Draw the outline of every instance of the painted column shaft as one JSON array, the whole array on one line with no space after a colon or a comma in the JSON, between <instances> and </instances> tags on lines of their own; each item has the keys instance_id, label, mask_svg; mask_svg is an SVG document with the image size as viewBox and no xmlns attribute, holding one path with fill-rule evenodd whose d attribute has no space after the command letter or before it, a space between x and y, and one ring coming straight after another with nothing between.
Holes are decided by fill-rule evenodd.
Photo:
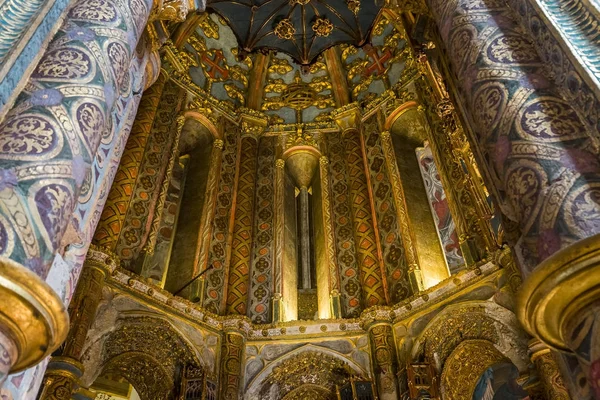
<instances>
[{"instance_id":1,"label":"painted column shaft","mask_svg":"<svg viewBox=\"0 0 600 400\"><path fill-rule=\"evenodd\" d=\"M94 242L107 248L117 254L125 266L138 271L142 269L138 258L147 244L160 196L163 181L166 175L173 148L173 143L178 140L177 116L183 101L183 91L172 82L166 82L159 99L153 103L151 98L144 106L155 107L156 109L153 122L145 119L151 112L146 110L137 118L134 133L127 145L127 150L122 159L119 172L115 178L108 201L103 214L106 218L94 238Z\"/></svg>"},{"instance_id":2,"label":"painted column shaft","mask_svg":"<svg viewBox=\"0 0 600 400\"><path fill-rule=\"evenodd\" d=\"M251 261L256 178L257 170L258 142L256 137L249 135L244 135L241 140L240 146L241 150L240 156L237 193L233 230L232 251L229 274L226 307L227 314L233 314L246 315L248 300L248 290Z\"/></svg>"},{"instance_id":3,"label":"painted column shaft","mask_svg":"<svg viewBox=\"0 0 600 400\"><path fill-rule=\"evenodd\" d=\"M360 273L364 307L366 308L376 305L383 305L387 303L383 275L378 258L375 232L373 225L368 187L365 173L360 132L357 128L345 130L343 134L346 156L346 165L348 174L355 240L357 246L358 260L360 267Z\"/></svg>"},{"instance_id":4,"label":"painted column shaft","mask_svg":"<svg viewBox=\"0 0 600 400\"><path fill-rule=\"evenodd\" d=\"M4 383L9 373L10 369L15 362L18 354L18 350L17 343L13 340L11 336L4 334L2 330L0 330L0 386Z\"/></svg>"},{"instance_id":5,"label":"painted column shaft","mask_svg":"<svg viewBox=\"0 0 600 400\"><path fill-rule=\"evenodd\" d=\"M221 395L221 400L237 400L241 398L243 385L243 374L244 370L243 366L245 361L245 345L246 339L241 333L235 332L228 332L223 336L221 350L221 366L220 373Z\"/></svg>"},{"instance_id":6,"label":"painted column shaft","mask_svg":"<svg viewBox=\"0 0 600 400\"><path fill-rule=\"evenodd\" d=\"M527 36L522 31L504 0L469 3L453 1L430 0L429 3L448 52L454 74L463 85L465 105L470 112L477 140L482 153L489 163L489 169L497 178L498 191L501 197L498 201L511 211L509 216L520 224L522 235L516 250L526 277L542 261L560 249L576 241L600 232L600 205L594 199L600 185L600 165L597 160L597 151L585 126L571 105L560 97L558 90L545 75L544 64Z\"/></svg>"},{"instance_id":7,"label":"painted column shaft","mask_svg":"<svg viewBox=\"0 0 600 400\"><path fill-rule=\"evenodd\" d=\"M561 90L546 76L546 66L533 44L533 40L517 22L517 18L505 0L488 0L479 2L428 0L446 49L452 70L461 86L462 100L467 110L480 152L488 164L498 195L497 200L507 216L519 224L521 235L514 249L524 278L523 288L520 292L517 312L527 330L555 348L570 349L577 354L584 370L589 371L595 398L600 398L600 349L594 331L600 314L598 304L600 281L598 272L597 238L600 233L600 167L596 128L589 128L574 108L573 103L561 97Z\"/></svg>"},{"instance_id":8,"label":"painted column shaft","mask_svg":"<svg viewBox=\"0 0 600 400\"><path fill-rule=\"evenodd\" d=\"M383 400L394 400L398 398L397 365L397 360L395 344L391 325L384 323L377 323L369 329L369 334L371 345L371 354L379 398Z\"/></svg>"},{"instance_id":9,"label":"painted column shaft","mask_svg":"<svg viewBox=\"0 0 600 400\"><path fill-rule=\"evenodd\" d=\"M79 234L80 242L74 243L67 247L62 257L56 257L46 280L54 291L58 294L65 304L69 304L74 292L79 273L87 256L87 251L106 200L106 196L109 190L134 121L142 94L138 92L153 75L143 75L146 66L147 56L141 58L133 58L130 70L130 77L144 77L142 81L130 80L131 84L129 90L121 95L112 114L113 121L110 135L104 135L94 161L91 179L96 184L86 186L86 190L80 192L78 204L74 213L76 217L74 223ZM32 400L36 398L46 368L47 362L42 362L35 367L10 376L3 388L11 394L14 399Z\"/></svg>"},{"instance_id":10,"label":"painted column shaft","mask_svg":"<svg viewBox=\"0 0 600 400\"><path fill-rule=\"evenodd\" d=\"M96 2L91 0L81 0L68 12L68 19L54 39L32 75L25 90L0 127L0 135L8 139L0 153L0 166L6 179L2 204L3 226L15 240L10 253L4 249L3 256L9 256L44 278L65 231L86 173L90 167L103 134L108 126L109 116L125 80L129 79L128 70L138 40L144 27L151 6L141 0ZM17 172L24 168L40 171L21 178ZM106 23L115 24L115 29L103 29Z\"/></svg>"},{"instance_id":11,"label":"painted column shaft","mask_svg":"<svg viewBox=\"0 0 600 400\"><path fill-rule=\"evenodd\" d=\"M98 245L114 251L116 247L118 238L124 223L128 208L119 207L120 203L126 202L132 193L118 189L126 187L130 188L135 186L144 152L145 145L151 132L152 126L165 85L168 80L166 73L162 72L155 83L145 92L141 99L137 115L115 176L115 181L108 195L107 201L97 228L94 235L93 242Z\"/></svg>"},{"instance_id":12,"label":"painted column shaft","mask_svg":"<svg viewBox=\"0 0 600 400\"><path fill-rule=\"evenodd\" d=\"M69 225L73 228L73 212L79 201L78 197L100 145L110 125L111 113L121 92L126 93L130 87L129 71L137 43L148 17L151 5L141 0L109 0L101 2L80 0L70 9L66 21L49 46L16 103L0 125L0 137L4 138L0 146L0 227L4 240L0 245L1 274L11 285L2 285L3 308L1 324L15 330L15 337L21 337L20 354L13 368L18 370L36 363L60 344L66 334L66 313L56 293L44 283L56 254L69 244L62 239ZM23 291L31 293L33 297L24 296ZM107 24L113 25L113 29L106 29Z\"/></svg>"}]
</instances>

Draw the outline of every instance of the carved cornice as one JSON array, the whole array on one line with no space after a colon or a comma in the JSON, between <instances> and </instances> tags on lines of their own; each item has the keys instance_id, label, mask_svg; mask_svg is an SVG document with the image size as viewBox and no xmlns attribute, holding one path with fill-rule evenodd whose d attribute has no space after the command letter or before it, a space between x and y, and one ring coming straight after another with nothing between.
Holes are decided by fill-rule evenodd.
<instances>
[{"instance_id":1,"label":"carved cornice","mask_svg":"<svg viewBox=\"0 0 600 400\"><path fill-rule=\"evenodd\" d=\"M472 290L473 286L498 278L498 274L504 272L493 261L474 269L462 271L451 278L392 307L376 306L365 310L359 319L340 319L280 322L272 324L252 324L248 318L243 316L219 316L205 310L198 305L180 297L175 297L149 280L117 266L120 262L115 254L94 246L89 249L87 261L102 265L106 272L106 285L118 291L124 292L154 309L159 308L167 314L176 315L214 333L220 333L226 330L233 330L247 337L249 341L326 336L342 336L350 334L363 333L375 322L399 323L427 310L438 307L440 303L451 301L462 293Z\"/></svg>"}]
</instances>

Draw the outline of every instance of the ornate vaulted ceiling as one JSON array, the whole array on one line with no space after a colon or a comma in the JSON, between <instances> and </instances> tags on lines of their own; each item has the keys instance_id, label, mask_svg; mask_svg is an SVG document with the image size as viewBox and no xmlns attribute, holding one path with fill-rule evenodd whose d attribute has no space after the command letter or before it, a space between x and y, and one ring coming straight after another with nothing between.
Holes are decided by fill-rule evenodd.
<instances>
[{"instance_id":1,"label":"ornate vaulted ceiling","mask_svg":"<svg viewBox=\"0 0 600 400\"><path fill-rule=\"evenodd\" d=\"M310 66L299 65L286 53L272 51L240 54L237 38L227 21L216 13L206 13L195 17L188 22L193 29L181 49L188 61L190 77L194 83L213 97L229 104L231 108L246 107L262 111L270 117L272 124L283 124L327 122L331 111L352 101L366 102L382 93L398 80L404 70L408 54L404 29L398 17L385 9L377 17L369 32L366 43L361 47L350 44L340 44L326 50L316 57Z\"/></svg>"},{"instance_id":2,"label":"ornate vaulted ceiling","mask_svg":"<svg viewBox=\"0 0 600 400\"><path fill-rule=\"evenodd\" d=\"M260 49L267 49L281 51L291 56L293 60L302 65L312 64L323 51L332 46L344 43L362 47L368 39L369 32L380 10L380 6L374 0L208 0L207 8L216 12L226 20L236 36L243 52L250 53Z\"/></svg>"}]
</instances>

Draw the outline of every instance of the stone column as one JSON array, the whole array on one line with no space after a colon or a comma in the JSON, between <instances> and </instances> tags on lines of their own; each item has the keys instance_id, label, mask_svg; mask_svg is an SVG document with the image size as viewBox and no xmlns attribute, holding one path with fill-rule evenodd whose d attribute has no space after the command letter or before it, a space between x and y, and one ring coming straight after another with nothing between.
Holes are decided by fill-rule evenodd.
<instances>
[{"instance_id":1,"label":"stone column","mask_svg":"<svg viewBox=\"0 0 600 400\"><path fill-rule=\"evenodd\" d=\"M224 321L222 341L221 345L220 376L221 395L220 400L238 400L242 396L245 356L246 332L243 328L249 328L248 320L234 319Z\"/></svg>"},{"instance_id":2,"label":"stone column","mask_svg":"<svg viewBox=\"0 0 600 400\"><path fill-rule=\"evenodd\" d=\"M534 339L529 344L529 350L531 361L535 365L539 379L541 382L547 400L570 400L571 398L568 393L555 358L550 349L538 340Z\"/></svg>"},{"instance_id":3,"label":"stone column","mask_svg":"<svg viewBox=\"0 0 600 400\"><path fill-rule=\"evenodd\" d=\"M365 170L362 139L360 129L361 123L357 108L352 108L344 111L336 116L336 122L341 128L345 148L346 164L348 174L354 233L357 247L357 253L360 271L364 307L366 308L377 305L387 305L388 299L385 276L379 250L374 226L369 187Z\"/></svg>"},{"instance_id":4,"label":"stone column","mask_svg":"<svg viewBox=\"0 0 600 400\"><path fill-rule=\"evenodd\" d=\"M248 291L252 249L255 193L259 136L264 132L267 121L260 116L243 114L240 121L241 131L239 166L235 212L233 229L232 250L227 287L226 314L233 314L246 315L248 300Z\"/></svg>"},{"instance_id":5,"label":"stone column","mask_svg":"<svg viewBox=\"0 0 600 400\"><path fill-rule=\"evenodd\" d=\"M105 270L102 268L103 264L95 261L89 256L83 267L75 295L69 305L70 323L70 329L60 356L52 357L45 374L44 386L39 400L69 400L74 392L78 389L79 379L83 373L83 366L80 361L88 331L93 324L98 307L102 298L102 290L105 278Z\"/></svg>"},{"instance_id":6,"label":"stone column","mask_svg":"<svg viewBox=\"0 0 600 400\"><path fill-rule=\"evenodd\" d=\"M371 359L379 397L382 400L394 400L399 398L397 376L398 368L396 350L392 327L390 323L386 321L373 321L368 328L371 350Z\"/></svg>"},{"instance_id":7,"label":"stone column","mask_svg":"<svg viewBox=\"0 0 600 400\"><path fill-rule=\"evenodd\" d=\"M600 291L600 200L600 164L598 160L597 131L589 130L572 105L561 97L560 91L546 75L545 65L532 44L532 40L517 22L513 13L504 0L488 0L477 2L428 0L448 54L454 74L461 86L462 98L475 134L475 140L483 157L488 162L504 213L519 224L522 233L514 249L525 280L519 298L517 313L525 328L551 347L575 352L581 358L583 369L590 369L591 382L596 382L593 365L600 357L600 347L593 329L598 322ZM595 396L600 399L600 389Z\"/></svg>"},{"instance_id":8,"label":"stone column","mask_svg":"<svg viewBox=\"0 0 600 400\"><path fill-rule=\"evenodd\" d=\"M177 117L183 102L184 94L180 88L168 80L166 73L162 71L157 82L150 87L142 99L138 113L102 214L100 222L93 239L94 243L116 253L127 267L140 271L142 266L135 263L147 242L163 182L167 174L167 167L173 153L173 144L178 138L182 125L177 128Z\"/></svg>"},{"instance_id":9,"label":"stone column","mask_svg":"<svg viewBox=\"0 0 600 400\"><path fill-rule=\"evenodd\" d=\"M416 240L414 236L414 230L412 229L405 198L403 186L395 156L391 134L388 130L381 133L382 148L385 158L386 166L392 187L392 194L398 217L398 221L402 230L402 240L404 247L407 261L409 265L408 269L410 282L413 293L418 293L424 288L421 268L420 268L416 245Z\"/></svg>"},{"instance_id":10,"label":"stone column","mask_svg":"<svg viewBox=\"0 0 600 400\"><path fill-rule=\"evenodd\" d=\"M0 230L4 239L0 245L0 275L5 283L0 284L1 310L0 330L19 342L19 351L11 370L17 370L33 365L55 349L63 340L67 331L67 315L61 301L44 282L55 255L63 246L63 237L71 220L78 196L102 138L109 127L109 117L121 90L129 77L128 70L135 52L135 47L149 15L151 3L140 0L109 0L100 3L89 0L79 0L69 11L67 20L46 51L19 98L0 126L0 135L3 139L0 148ZM115 23L113 29L104 29L107 22Z\"/></svg>"}]
</instances>

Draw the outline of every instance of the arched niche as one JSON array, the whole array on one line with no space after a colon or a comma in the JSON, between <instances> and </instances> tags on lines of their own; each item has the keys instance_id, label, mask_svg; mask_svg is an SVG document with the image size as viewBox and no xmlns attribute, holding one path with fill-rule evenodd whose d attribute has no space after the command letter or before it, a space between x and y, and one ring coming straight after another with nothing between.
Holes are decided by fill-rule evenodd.
<instances>
[{"instance_id":1,"label":"arched niche","mask_svg":"<svg viewBox=\"0 0 600 400\"><path fill-rule=\"evenodd\" d=\"M403 188L407 209L415 239L415 244L422 272L424 288L429 288L450 276L449 265L456 269L460 268L462 259L453 221L439 176L441 172L436 166L428 144L428 126L416 102L411 101L402 105L392 112L386 121L385 128L390 131L397 165ZM453 256L455 252L459 255L458 262Z\"/></svg>"},{"instance_id":2,"label":"arched niche","mask_svg":"<svg viewBox=\"0 0 600 400\"><path fill-rule=\"evenodd\" d=\"M172 181L171 186L179 185L179 205L175 211L175 226L168 253L165 257L168 263L168 269L164 285L165 289L174 293L179 290L206 266L199 265L202 225L212 222L202 219L206 212L205 207L209 206L210 201L207 197L207 185L210 174L220 173L211 163L211 155L213 151L221 151L215 149L213 145L214 140L219 138L219 131L210 120L198 112L189 111L185 114L186 120L182 130L179 146L179 166L181 170L179 182ZM180 294L185 297L195 298L199 295L193 290L199 286L192 285ZM173 209L164 212L173 214Z\"/></svg>"},{"instance_id":3,"label":"arched niche","mask_svg":"<svg viewBox=\"0 0 600 400\"><path fill-rule=\"evenodd\" d=\"M285 400L306 398L335 399L336 386L342 387L350 378L368 378L368 373L354 361L335 351L328 349L308 344L283 355L267 365L247 384L244 396L246 400ZM308 397L310 395L319 393L319 397ZM309 381L311 385L306 385Z\"/></svg>"},{"instance_id":4,"label":"arched niche","mask_svg":"<svg viewBox=\"0 0 600 400\"><path fill-rule=\"evenodd\" d=\"M206 371L210 371L210 366L202 362L198 353L188 341L169 321L153 315L141 314L125 314L101 334L86 350L83 356L85 371L82 381L85 385L90 385L100 377L107 376L124 379L132 385L142 400L169 399L172 394L177 394L181 385L181 377L185 367L189 366Z\"/></svg>"},{"instance_id":5,"label":"arched niche","mask_svg":"<svg viewBox=\"0 0 600 400\"><path fill-rule=\"evenodd\" d=\"M504 357L508 359L521 371L526 370L529 364L527 353L528 336L518 327L520 326L516 317L512 312L497 304L485 301L468 301L448 306L431 318L423 317L412 322L408 333L416 336L410 354L410 361L426 360L434 365L439 374L445 368L445 364L451 354L464 340L484 340L492 344Z\"/></svg>"},{"instance_id":6,"label":"arched niche","mask_svg":"<svg viewBox=\"0 0 600 400\"><path fill-rule=\"evenodd\" d=\"M495 347L491 342L484 340L468 340L459 344L448 358L441 375L440 388L444 400L521 400L528 398L526 393L517 382L519 372L515 365L499 351Z\"/></svg>"}]
</instances>

